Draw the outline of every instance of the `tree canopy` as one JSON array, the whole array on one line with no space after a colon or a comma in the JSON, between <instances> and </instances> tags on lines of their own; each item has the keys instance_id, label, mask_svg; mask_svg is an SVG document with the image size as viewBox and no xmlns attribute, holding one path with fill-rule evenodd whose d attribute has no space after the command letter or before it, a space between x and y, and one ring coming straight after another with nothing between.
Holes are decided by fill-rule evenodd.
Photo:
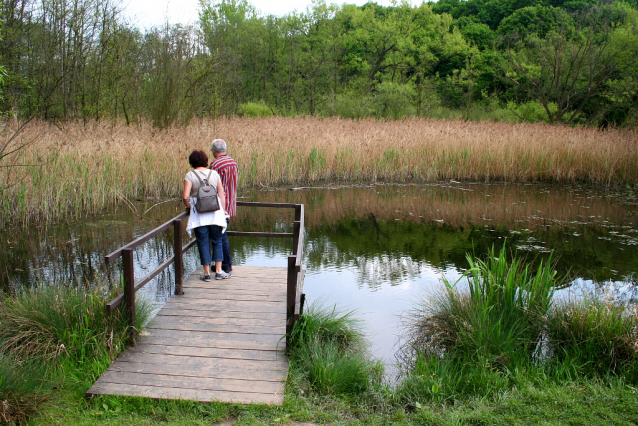
<instances>
[{"instance_id":1,"label":"tree canopy","mask_svg":"<svg viewBox=\"0 0 638 426\"><path fill-rule=\"evenodd\" d=\"M150 117L158 128L200 117L227 114L304 114L358 118L368 116L398 118L408 115L531 120L605 126L638 124L638 14L636 0L626 2L607 0L446 0L414 6L402 1L387 7L371 2L361 6L347 4L339 6L317 0L304 12L279 17L260 14L248 0L200 0L200 19L196 26L162 25L145 31L137 28L122 15L120 0L4 0L0 6L0 113L14 116L90 120L108 118L133 122Z\"/></svg>"}]
</instances>

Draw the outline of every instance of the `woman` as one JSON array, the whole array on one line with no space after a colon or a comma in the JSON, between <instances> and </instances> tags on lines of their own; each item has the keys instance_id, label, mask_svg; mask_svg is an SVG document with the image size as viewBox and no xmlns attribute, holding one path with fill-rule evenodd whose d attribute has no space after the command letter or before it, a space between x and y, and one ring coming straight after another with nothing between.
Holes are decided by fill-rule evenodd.
<instances>
[{"instance_id":1,"label":"woman","mask_svg":"<svg viewBox=\"0 0 638 426\"><path fill-rule=\"evenodd\" d=\"M221 179L216 171L208 169L208 157L202 150L194 150L189 157L189 163L194 170L189 172L185 177L184 182L183 201L190 213L187 229L189 233L194 230L200 255L200 261L204 268L204 274L200 278L204 281L211 281L210 267L211 263L211 245L212 247L212 259L215 263L215 279L223 279L230 278L231 274L223 271L221 266L223 258L222 243L222 235L226 228L226 215L223 208L225 204L225 196ZM208 180L208 184L216 188L221 208L214 212L200 213L194 208L197 198L198 191L201 185L200 180L203 181Z\"/></svg>"}]
</instances>

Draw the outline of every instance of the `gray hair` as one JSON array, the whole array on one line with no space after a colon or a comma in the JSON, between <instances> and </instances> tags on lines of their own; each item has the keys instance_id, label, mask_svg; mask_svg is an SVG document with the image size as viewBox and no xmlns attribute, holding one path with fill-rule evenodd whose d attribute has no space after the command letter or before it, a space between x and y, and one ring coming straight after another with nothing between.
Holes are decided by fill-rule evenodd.
<instances>
[{"instance_id":1,"label":"gray hair","mask_svg":"<svg viewBox=\"0 0 638 426\"><path fill-rule=\"evenodd\" d=\"M212 150L218 153L223 153L227 152L227 147L226 142L222 139L216 139L212 142L211 146Z\"/></svg>"}]
</instances>

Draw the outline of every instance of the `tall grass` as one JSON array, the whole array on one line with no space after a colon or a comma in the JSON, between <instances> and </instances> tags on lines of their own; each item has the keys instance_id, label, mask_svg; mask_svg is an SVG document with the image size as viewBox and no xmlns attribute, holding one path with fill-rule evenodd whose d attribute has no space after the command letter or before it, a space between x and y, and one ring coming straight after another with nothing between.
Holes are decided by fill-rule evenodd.
<instances>
[{"instance_id":1,"label":"tall grass","mask_svg":"<svg viewBox=\"0 0 638 426\"><path fill-rule=\"evenodd\" d=\"M514 254L509 260L507 250L504 245L498 254L492 249L485 260L467 256L470 267L456 284L444 279L445 291L426 302L415 312L410 329L409 351L432 357L458 358L466 362L485 364L500 370L516 368L519 364L528 362L536 352L543 332L542 321L550 306L554 290L563 283L552 268L551 257L547 262L541 261L534 270Z\"/></svg>"},{"instance_id":2,"label":"tall grass","mask_svg":"<svg viewBox=\"0 0 638 426\"><path fill-rule=\"evenodd\" d=\"M76 385L85 386L93 382L126 345L128 327L126 318L121 309L110 313L106 312L105 304L114 295L100 286L90 289L51 285L29 290L23 290L12 296L4 296L0 301L0 419L8 423L21 421L38 410L41 403L50 398L49 388L53 386L53 380L59 387L69 376ZM141 305L139 311L141 322L150 310Z\"/></svg>"},{"instance_id":3,"label":"tall grass","mask_svg":"<svg viewBox=\"0 0 638 426\"><path fill-rule=\"evenodd\" d=\"M92 213L119 200L141 197L179 197L183 178L188 169L187 156L195 148L210 152L210 140L219 136L229 142L229 152L240 164L240 186L259 186L311 184L322 181L373 182L377 181L416 182L447 180L534 182L583 182L611 186L638 183L638 131L613 129L608 131L537 124L519 124L433 120L416 118L394 121L267 117L250 119L246 117L199 121L183 128L175 127L160 132L149 124L128 126L106 122L67 123L61 128L42 122L31 122L13 143L34 142L10 157L5 157L0 168L0 184L3 190L0 206L3 222L26 223L55 220L63 216ZM10 122L1 135L6 140L10 135Z\"/></svg>"},{"instance_id":4,"label":"tall grass","mask_svg":"<svg viewBox=\"0 0 638 426\"><path fill-rule=\"evenodd\" d=\"M581 374L587 375L604 376L608 374L624 375L633 383L638 382L638 314L634 306L628 306L611 300L603 300L587 298L581 301L565 301L558 304L549 312L546 320L547 340L555 362L574 365Z\"/></svg>"},{"instance_id":5,"label":"tall grass","mask_svg":"<svg viewBox=\"0 0 638 426\"><path fill-rule=\"evenodd\" d=\"M28 290L22 290L12 297L7 297L0 302L0 352L25 359L41 359L47 361L56 360L63 356L75 363L84 364L100 358L112 359L123 348L127 333L128 326L122 309L107 313L105 306L110 293L105 293L104 289L90 289L50 285Z\"/></svg>"},{"instance_id":6,"label":"tall grass","mask_svg":"<svg viewBox=\"0 0 638 426\"><path fill-rule=\"evenodd\" d=\"M0 424L19 424L42 409L44 403L51 398L50 386L45 380L46 367L22 360L18 360L0 353Z\"/></svg>"},{"instance_id":7,"label":"tall grass","mask_svg":"<svg viewBox=\"0 0 638 426\"><path fill-rule=\"evenodd\" d=\"M467 256L470 267L456 284L444 279L445 289L420 305L412 314L412 319L406 333L407 341L400 354L403 364L405 376L398 392L400 397L412 401L425 398L449 400L463 396L486 396L511 387L519 373L530 368L539 355L543 333L543 319L550 307L554 290L563 284L563 279L552 268L551 257L547 262L541 261L534 269L515 255L509 256L504 245L499 254L492 249L485 260Z\"/></svg>"},{"instance_id":8,"label":"tall grass","mask_svg":"<svg viewBox=\"0 0 638 426\"><path fill-rule=\"evenodd\" d=\"M369 360L365 350L364 340L357 321L350 313L342 314L334 308L331 310L317 302L310 306L295 324L288 340L288 352L294 379L298 387L310 390L322 395L345 396L361 395L380 382L382 370L379 364Z\"/></svg>"},{"instance_id":9,"label":"tall grass","mask_svg":"<svg viewBox=\"0 0 638 426\"><path fill-rule=\"evenodd\" d=\"M554 292L566 281L556 273L550 260L540 263L533 269L514 256L509 260L504 246L499 253L490 252L486 260L468 258L470 268L455 285L444 280L445 289L421 304L412 314L412 319L406 332L407 342L400 353L403 379L397 390L397 398L407 404L423 401L451 401L476 397L491 398L520 386L556 384L565 381L576 383L597 379L623 380L630 384L638 382L638 317L635 310L611 301L590 300L554 302Z\"/></svg>"}]
</instances>

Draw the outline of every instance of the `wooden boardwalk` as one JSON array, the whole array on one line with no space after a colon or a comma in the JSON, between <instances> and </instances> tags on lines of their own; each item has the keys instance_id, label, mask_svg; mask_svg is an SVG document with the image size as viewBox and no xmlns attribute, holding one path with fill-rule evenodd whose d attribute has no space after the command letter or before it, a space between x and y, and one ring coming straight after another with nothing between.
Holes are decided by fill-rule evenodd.
<instances>
[{"instance_id":1,"label":"wooden boardwalk","mask_svg":"<svg viewBox=\"0 0 638 426\"><path fill-rule=\"evenodd\" d=\"M146 328L135 345L124 351L89 390L86 395L108 394L184 400L279 404L283 403L284 387L288 369L288 362L284 355L286 323L286 286L287 268L234 266L231 279L204 282L199 279L202 269L195 270L184 282L184 295L172 296Z\"/></svg>"}]
</instances>

